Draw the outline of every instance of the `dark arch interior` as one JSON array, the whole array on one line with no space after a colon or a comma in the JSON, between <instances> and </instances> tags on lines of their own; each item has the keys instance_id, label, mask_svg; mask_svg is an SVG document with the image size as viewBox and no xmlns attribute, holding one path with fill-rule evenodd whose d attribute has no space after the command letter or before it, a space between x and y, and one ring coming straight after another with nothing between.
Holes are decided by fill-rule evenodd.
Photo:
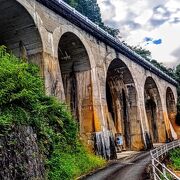
<instances>
[{"instance_id":1,"label":"dark arch interior","mask_svg":"<svg viewBox=\"0 0 180 180\"><path fill-rule=\"evenodd\" d=\"M168 116L172 123L173 122L174 124L176 114L177 110L176 112L176 107L175 98L173 92L170 87L168 87L166 93L166 102L167 108Z\"/></svg>"},{"instance_id":2,"label":"dark arch interior","mask_svg":"<svg viewBox=\"0 0 180 180\"><path fill-rule=\"evenodd\" d=\"M74 72L78 72L87 71L91 69L90 67L90 63L88 55L86 50L84 46L78 37L74 34L70 32L67 32L61 37L59 45L59 57L62 74L70 73Z\"/></svg>"},{"instance_id":3,"label":"dark arch interior","mask_svg":"<svg viewBox=\"0 0 180 180\"><path fill-rule=\"evenodd\" d=\"M145 103L146 111L149 123L149 127L152 132L151 133L151 137L153 138L153 142L158 142L158 136L157 121L156 123L157 119L157 109L156 104L153 99L150 99L146 100L146 105Z\"/></svg>"},{"instance_id":4,"label":"dark arch interior","mask_svg":"<svg viewBox=\"0 0 180 180\"><path fill-rule=\"evenodd\" d=\"M108 110L108 117L109 121L113 122L115 129L115 134L119 134L120 132L123 136L124 142L124 148L127 149L131 149L132 142L131 142L133 131L136 131L134 121L137 120L137 106L136 95L136 91L133 79L131 74L124 62L119 59L114 59L111 63L109 67L107 72L106 89L106 95Z\"/></svg>"},{"instance_id":5,"label":"dark arch interior","mask_svg":"<svg viewBox=\"0 0 180 180\"><path fill-rule=\"evenodd\" d=\"M37 28L36 27L32 18L28 13L26 9L15 0L0 0L0 45L4 45L17 56L26 58L31 55L42 51L42 45L40 36Z\"/></svg>"},{"instance_id":6,"label":"dark arch interior","mask_svg":"<svg viewBox=\"0 0 180 180\"><path fill-rule=\"evenodd\" d=\"M65 93L66 103L69 105L74 116L79 122L81 127L81 132L86 132L93 131L93 124L92 93L91 70L89 57L85 48L83 44L79 38L74 34L70 32L66 32L61 38L59 44L58 52L59 56L59 60L61 72L63 83Z\"/></svg>"},{"instance_id":7,"label":"dark arch interior","mask_svg":"<svg viewBox=\"0 0 180 180\"><path fill-rule=\"evenodd\" d=\"M112 103L113 105L113 100L110 88L109 84L106 82L106 98L107 100L108 110L111 116L114 123L115 123L115 117L113 108Z\"/></svg>"},{"instance_id":8,"label":"dark arch interior","mask_svg":"<svg viewBox=\"0 0 180 180\"><path fill-rule=\"evenodd\" d=\"M149 130L152 141L152 142L156 143L159 142L159 132L157 132L161 130L160 123L162 126L163 117L162 110L162 106L160 97L158 89L154 80L150 77L149 76L146 80L145 85L145 89L144 93L145 99L145 107L148 121L149 125ZM165 130L165 126L163 126L163 130Z\"/></svg>"}]
</instances>

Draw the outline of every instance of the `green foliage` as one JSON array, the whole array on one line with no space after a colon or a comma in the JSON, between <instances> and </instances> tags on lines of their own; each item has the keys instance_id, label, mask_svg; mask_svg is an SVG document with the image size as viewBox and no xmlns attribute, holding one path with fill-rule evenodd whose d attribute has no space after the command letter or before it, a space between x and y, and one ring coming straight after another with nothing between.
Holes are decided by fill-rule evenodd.
<instances>
[{"instance_id":1,"label":"green foliage","mask_svg":"<svg viewBox=\"0 0 180 180\"><path fill-rule=\"evenodd\" d=\"M107 26L103 24L101 27L103 28L101 29L103 29L113 36L114 37L120 38L118 36L120 33L119 29L117 29Z\"/></svg>"},{"instance_id":2,"label":"green foliage","mask_svg":"<svg viewBox=\"0 0 180 180\"><path fill-rule=\"evenodd\" d=\"M179 82L180 84L180 63L176 68L175 74L177 78L177 79Z\"/></svg>"},{"instance_id":3,"label":"green foliage","mask_svg":"<svg viewBox=\"0 0 180 180\"><path fill-rule=\"evenodd\" d=\"M174 69L168 68L163 65L163 63L160 63L156 60L151 58L151 53L150 51L139 46L131 46L124 42L123 43L138 54L143 58L150 62L159 69L168 75L176 80L177 80L177 77L175 73Z\"/></svg>"},{"instance_id":4,"label":"green foliage","mask_svg":"<svg viewBox=\"0 0 180 180\"><path fill-rule=\"evenodd\" d=\"M97 0L63 0L71 6L73 7L81 13L87 17L95 23L99 25L103 25L100 11L100 9L97 3Z\"/></svg>"},{"instance_id":5,"label":"green foliage","mask_svg":"<svg viewBox=\"0 0 180 180\"><path fill-rule=\"evenodd\" d=\"M165 67L162 63L160 63L153 59L153 60L150 61L150 62L162 71L171 77L176 80L176 77L174 73L174 70L170 68Z\"/></svg>"},{"instance_id":6,"label":"green foliage","mask_svg":"<svg viewBox=\"0 0 180 180\"><path fill-rule=\"evenodd\" d=\"M56 149L53 154L51 160L50 162L49 160L49 164L51 168L51 172L49 174L49 179L58 180L60 176L62 180L67 179L69 180L72 179L80 174L84 174L88 172L89 169L92 169L100 167L104 164L104 160L95 156L93 156L89 153L79 144L79 146L74 153L74 151L68 154L63 152L59 149Z\"/></svg>"},{"instance_id":7,"label":"green foliage","mask_svg":"<svg viewBox=\"0 0 180 180\"><path fill-rule=\"evenodd\" d=\"M142 57L147 60L150 61L151 57L151 52L148 50L141 48L143 47L137 46L131 46L129 45L125 42L123 42L125 45L134 51Z\"/></svg>"},{"instance_id":8,"label":"green foliage","mask_svg":"<svg viewBox=\"0 0 180 180\"><path fill-rule=\"evenodd\" d=\"M178 149L171 150L170 153L171 166L172 166L174 170L180 171L180 148L176 148Z\"/></svg>"},{"instance_id":9,"label":"green foliage","mask_svg":"<svg viewBox=\"0 0 180 180\"><path fill-rule=\"evenodd\" d=\"M47 179L72 179L76 176L88 171L93 168L102 165L104 161L87 152L81 144L78 138L77 125L71 114L68 110L66 105L61 103L55 98L46 96L44 91L43 82L40 76L38 67L32 64L28 64L12 55L7 53L5 47L0 47L0 135L3 136L12 131L14 126L23 125L27 125L32 127L37 135L38 143L46 163Z\"/></svg>"},{"instance_id":10,"label":"green foliage","mask_svg":"<svg viewBox=\"0 0 180 180\"><path fill-rule=\"evenodd\" d=\"M71 6L73 7L85 16L89 18L92 21L98 25L113 36L116 37L118 36L119 32L119 30L105 25L104 24L102 20L102 19L99 6L97 2L97 0L63 0Z\"/></svg>"},{"instance_id":11,"label":"green foliage","mask_svg":"<svg viewBox=\"0 0 180 180\"><path fill-rule=\"evenodd\" d=\"M77 8L78 4L78 1L76 0L64 0L66 3L75 8Z\"/></svg>"}]
</instances>

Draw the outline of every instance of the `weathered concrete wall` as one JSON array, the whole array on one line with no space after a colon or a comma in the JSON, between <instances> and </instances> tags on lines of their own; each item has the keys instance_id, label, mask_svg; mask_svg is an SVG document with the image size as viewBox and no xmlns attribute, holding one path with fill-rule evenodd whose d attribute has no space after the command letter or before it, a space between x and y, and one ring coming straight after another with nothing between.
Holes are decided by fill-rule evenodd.
<instances>
[{"instance_id":1,"label":"weathered concrete wall","mask_svg":"<svg viewBox=\"0 0 180 180\"><path fill-rule=\"evenodd\" d=\"M166 100L166 91L168 87L171 88L175 98L175 103L177 103L177 96L176 87L147 70L105 44L86 32L50 10L33 0L16 0L16 2L21 4L30 15L34 22L39 33L40 38L42 42L42 47L37 49L39 51L31 51L30 59L40 65L45 81L45 86L47 94L57 96L62 101L67 101L67 97L63 83L61 64L59 52L59 43L63 35L68 32L72 33L82 42L87 54L90 67L89 72L79 77L77 71L76 74L77 86L79 97L78 105L79 107L78 112L79 114L80 130L83 135L88 141L89 144L92 144L92 139L91 134L94 132L104 132L110 130L115 134L120 132L121 127L116 128L113 121L109 118L109 114L107 105L106 92L107 72L110 64L114 59L118 59L125 64L133 79L133 85L136 91L136 111L129 107L131 106L128 93L132 93L128 89L128 83L125 84L126 96L129 108L128 113L134 116L129 125L131 130L129 135L131 139L131 149L143 149L145 145L145 134L150 133L148 120L145 105L145 83L147 78L150 77L154 80L158 90L161 107L157 108L157 113L162 114L162 115L157 116L161 118L155 120L157 121L159 142L165 142L167 136L165 130L170 138L171 134L170 127L170 122L167 111ZM82 75L84 71L79 71ZM86 78L89 79L85 84ZM85 80L81 78L85 76ZM124 122L120 122L122 126ZM24 43L26 47L27 42ZM84 86L86 88L80 88ZM86 92L89 90L90 88L90 92ZM88 89L88 84L90 85Z\"/></svg>"}]
</instances>

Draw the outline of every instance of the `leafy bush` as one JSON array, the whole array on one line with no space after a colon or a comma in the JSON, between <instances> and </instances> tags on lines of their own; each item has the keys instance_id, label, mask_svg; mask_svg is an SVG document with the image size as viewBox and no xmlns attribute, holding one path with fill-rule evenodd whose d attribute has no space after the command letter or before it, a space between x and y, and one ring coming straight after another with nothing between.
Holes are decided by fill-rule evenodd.
<instances>
[{"instance_id":1,"label":"leafy bush","mask_svg":"<svg viewBox=\"0 0 180 180\"><path fill-rule=\"evenodd\" d=\"M0 135L4 136L13 129L14 126L23 125L27 125L33 127L34 131L36 132L39 146L43 155L46 168L46 178L56 180L62 179L64 180L73 178L92 169L103 165L104 161L88 152L83 145L79 142L77 129L77 125L71 114L68 110L65 104L61 103L54 97L49 97L45 95L43 83L42 79L41 79L38 67L32 64L29 64L17 58L11 54L7 53L5 47L0 46L0 51Z\"/></svg>"},{"instance_id":2,"label":"leafy bush","mask_svg":"<svg viewBox=\"0 0 180 180\"><path fill-rule=\"evenodd\" d=\"M176 170L180 171L180 148L176 148L178 149L175 149L171 151L170 150L170 155L171 165L172 165L174 170Z\"/></svg>"}]
</instances>

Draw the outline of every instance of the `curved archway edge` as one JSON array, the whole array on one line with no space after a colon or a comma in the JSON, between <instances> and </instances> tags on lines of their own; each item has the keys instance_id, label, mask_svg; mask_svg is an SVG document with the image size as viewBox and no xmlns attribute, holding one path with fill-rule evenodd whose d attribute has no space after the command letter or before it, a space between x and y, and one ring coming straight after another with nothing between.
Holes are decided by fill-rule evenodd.
<instances>
[{"instance_id":1,"label":"curved archway edge","mask_svg":"<svg viewBox=\"0 0 180 180\"><path fill-rule=\"evenodd\" d=\"M114 58L111 62L108 67L106 81L106 89L107 111L107 120L110 127L115 135L116 138L119 133L123 136L124 142L124 148L131 149L138 149L143 148L143 136L142 129L139 117L139 112L138 114L139 109L137 99L137 90L135 85L134 80L130 71L126 64L121 60L118 58Z\"/></svg>"},{"instance_id":2,"label":"curved archway edge","mask_svg":"<svg viewBox=\"0 0 180 180\"><path fill-rule=\"evenodd\" d=\"M148 76L145 81L144 88L144 99L145 105L146 117L148 125L148 130L152 140L152 142L156 143L159 142L165 142L167 138L167 134L166 123L164 117L163 111L162 102L158 87L154 79L150 76ZM150 103L151 102L153 103Z\"/></svg>"}]
</instances>

